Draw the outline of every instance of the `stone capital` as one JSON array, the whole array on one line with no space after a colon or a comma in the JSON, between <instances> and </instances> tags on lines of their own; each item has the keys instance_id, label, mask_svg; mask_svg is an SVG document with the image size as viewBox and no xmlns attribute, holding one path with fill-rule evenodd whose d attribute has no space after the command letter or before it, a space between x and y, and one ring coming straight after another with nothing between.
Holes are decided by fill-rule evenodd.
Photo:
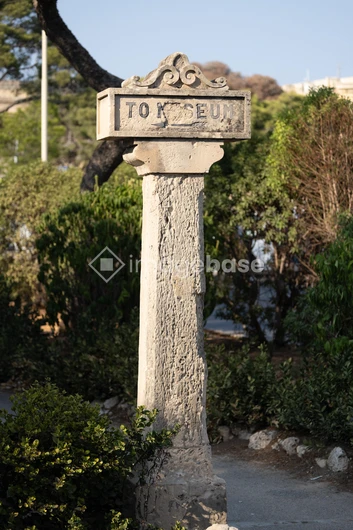
<instances>
[{"instance_id":1,"label":"stone capital","mask_svg":"<svg viewBox=\"0 0 353 530\"><path fill-rule=\"evenodd\" d=\"M223 157L224 153L222 148L223 142L205 141L194 141L176 140L170 141L159 140L155 141L140 141L136 143L131 147L127 149L123 157L126 162L135 167L138 175L142 176L150 174L202 174L207 173L212 165Z\"/></svg>"}]
</instances>

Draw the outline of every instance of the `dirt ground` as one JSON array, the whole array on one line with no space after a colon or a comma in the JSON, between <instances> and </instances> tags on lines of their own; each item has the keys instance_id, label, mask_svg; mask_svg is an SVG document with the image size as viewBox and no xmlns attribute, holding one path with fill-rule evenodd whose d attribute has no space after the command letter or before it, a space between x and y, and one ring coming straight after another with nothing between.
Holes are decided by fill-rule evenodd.
<instances>
[{"instance_id":1,"label":"dirt ground","mask_svg":"<svg viewBox=\"0 0 353 530\"><path fill-rule=\"evenodd\" d=\"M282 450L279 451L272 449L271 444L265 449L256 451L248 448L248 440L242 440L235 437L231 440L212 445L212 453L215 455L227 455L238 459L256 463L269 468L286 471L296 478L302 478L329 482L339 490L353 493L353 449L347 447L341 444L338 444L320 448L313 448L311 452L300 459L297 455L289 456ZM329 451L338 445L345 450L351 461L350 467L347 472L337 473L333 473L326 468L322 469L315 463L315 458L327 458ZM294 436L295 433L288 433L284 436ZM297 436L303 441L303 437Z\"/></svg>"}]
</instances>

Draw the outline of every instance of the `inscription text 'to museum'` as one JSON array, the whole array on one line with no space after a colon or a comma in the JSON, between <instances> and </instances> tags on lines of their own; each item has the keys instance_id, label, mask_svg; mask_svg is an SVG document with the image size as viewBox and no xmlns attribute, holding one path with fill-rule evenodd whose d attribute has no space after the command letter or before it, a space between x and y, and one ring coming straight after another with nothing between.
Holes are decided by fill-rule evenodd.
<instances>
[{"instance_id":1,"label":"inscription text 'to museum'","mask_svg":"<svg viewBox=\"0 0 353 530\"><path fill-rule=\"evenodd\" d=\"M137 91L112 88L101 92L98 96L98 138L116 137L127 138L198 138L233 140L250 137L249 119L250 105L250 94L246 91L228 91L221 94L217 91L166 91L162 90L156 91L146 89ZM109 131L105 125L110 124Z\"/></svg>"}]
</instances>

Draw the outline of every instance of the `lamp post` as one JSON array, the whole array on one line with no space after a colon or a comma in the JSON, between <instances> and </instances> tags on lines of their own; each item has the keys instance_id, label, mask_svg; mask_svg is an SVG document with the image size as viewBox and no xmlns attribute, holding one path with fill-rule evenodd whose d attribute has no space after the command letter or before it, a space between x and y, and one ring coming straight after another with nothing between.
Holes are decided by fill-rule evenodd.
<instances>
[{"instance_id":1,"label":"lamp post","mask_svg":"<svg viewBox=\"0 0 353 530\"><path fill-rule=\"evenodd\" d=\"M41 158L42 162L46 162L48 159L48 99L47 58L47 36L44 30L42 30L42 67L41 90Z\"/></svg>"}]
</instances>

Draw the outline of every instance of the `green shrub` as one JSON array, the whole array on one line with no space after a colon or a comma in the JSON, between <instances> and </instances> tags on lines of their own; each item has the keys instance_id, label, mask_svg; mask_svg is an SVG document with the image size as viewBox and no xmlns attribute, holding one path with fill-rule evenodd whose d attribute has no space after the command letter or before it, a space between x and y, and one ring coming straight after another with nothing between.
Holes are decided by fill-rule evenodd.
<instances>
[{"instance_id":1,"label":"green shrub","mask_svg":"<svg viewBox=\"0 0 353 530\"><path fill-rule=\"evenodd\" d=\"M296 309L289 314L286 321L287 330L293 342L299 343L306 352L326 351L329 356L330 345L337 339L345 337L349 340L353 340L353 218L348 216L341 219L341 227L336 240L322 253L316 256L314 260L314 265L318 278L316 285L308 290L301 298Z\"/></svg>"},{"instance_id":2,"label":"green shrub","mask_svg":"<svg viewBox=\"0 0 353 530\"><path fill-rule=\"evenodd\" d=\"M288 331L293 341L300 344L304 353L304 364L299 378L293 383L277 409L279 423L292 427L304 429L321 438L345 441L353 441L353 228L353 217L342 217L340 231L336 240L321 254L315 257L315 268L318 275L318 283L303 295L295 311L290 314L286 321Z\"/></svg>"},{"instance_id":3,"label":"green shrub","mask_svg":"<svg viewBox=\"0 0 353 530\"><path fill-rule=\"evenodd\" d=\"M22 307L18 297L13 299L11 287L4 277L0 275L0 383L12 379L23 386L28 386L36 380L43 382L48 379L70 394L79 393L87 400L104 399L115 395L124 401L135 402L137 382L138 346L138 310L131 311L130 322L114 325L110 322L100 324L99 330L79 334L70 330L65 334L60 334L55 336L45 335L41 330L42 321L38 319L38 315L26 306Z\"/></svg>"},{"instance_id":4,"label":"green shrub","mask_svg":"<svg viewBox=\"0 0 353 530\"><path fill-rule=\"evenodd\" d=\"M290 430L305 432L323 440L353 443L353 345L348 339L338 339L326 344L326 348L305 359L301 366L295 365L291 359L284 362L276 370L266 353L262 351L256 356L249 356L247 349L237 352L227 351L222 347L209 348L208 355L209 376L207 402L208 424L211 439L218 439L217 427L224 424L229 426L236 422L259 427L273 425Z\"/></svg>"},{"instance_id":5,"label":"green shrub","mask_svg":"<svg viewBox=\"0 0 353 530\"><path fill-rule=\"evenodd\" d=\"M22 307L19 297L13 297L12 292L14 291L13 287L7 279L2 275L0 275L0 381L3 382L11 378L16 378L21 375L26 379L35 371L38 364L43 358L46 347L46 341L40 329L40 322L35 314L26 306Z\"/></svg>"},{"instance_id":6,"label":"green shrub","mask_svg":"<svg viewBox=\"0 0 353 530\"><path fill-rule=\"evenodd\" d=\"M21 298L22 303L34 303L41 306L43 294L37 280L38 271L37 252L35 246L35 240L38 234L37 226L43 215L53 211L67 202L79 196L79 184L82 172L76 168L63 171L46 163L36 163L11 168L0 181L0 264L2 273L12 280L14 293Z\"/></svg>"},{"instance_id":7,"label":"green shrub","mask_svg":"<svg viewBox=\"0 0 353 530\"><path fill-rule=\"evenodd\" d=\"M15 169L1 181L0 220L2 224L0 243L5 250L11 242L16 243L18 252L3 252L3 267L7 277L13 277L17 285L0 280L0 307L2 314L0 325L0 352L2 359L0 370L0 381L13 377L28 385L35 380L43 381L48 378L70 393L80 393L87 399L103 398L117 395L132 402L136 394L138 322L137 308L139 301L139 272L130 272L129 262L131 254L138 261L140 254L140 232L142 201L140 180L118 172L112 181L93 193L80 196L78 190L77 172L59 171L46 164L37 164L25 168ZM127 264L109 283L105 283L89 266L90 262L106 245ZM56 336L45 336L41 333L39 316L24 305L24 301L35 298L46 307L46 320L51 324L64 321L65 327ZM22 242L16 239L23 225L30 231ZM40 264L39 282L34 280L38 270L38 259ZM22 260L27 260L31 275L23 265ZM11 207L9 199L17 198ZM77 202L68 203L70 198ZM12 293L19 293L15 299Z\"/></svg>"},{"instance_id":8,"label":"green shrub","mask_svg":"<svg viewBox=\"0 0 353 530\"><path fill-rule=\"evenodd\" d=\"M330 354L328 358L325 353L319 353L305 361L299 375L295 376L291 362L285 363L283 375L279 380L273 396L270 412L278 425L287 428L306 432L325 441L353 442L353 347L344 341L339 341L330 346Z\"/></svg>"},{"instance_id":9,"label":"green shrub","mask_svg":"<svg viewBox=\"0 0 353 530\"><path fill-rule=\"evenodd\" d=\"M63 336L59 335L52 340L46 356L37 371L41 371L41 380L49 378L62 389L70 393L79 393L87 400L103 399L117 395L120 399L133 403L136 401L138 364L138 313L136 309L131 314L129 323L123 323L118 326L114 326L109 323L105 325L101 324L98 330L90 335L78 334L70 331Z\"/></svg>"},{"instance_id":10,"label":"green shrub","mask_svg":"<svg viewBox=\"0 0 353 530\"><path fill-rule=\"evenodd\" d=\"M52 325L58 321L59 314L66 328L86 337L95 333L101 322L115 324L129 321L131 312L139 303L139 274L129 270L130 256L136 259L140 257L142 199L140 182L136 180L116 187L107 184L93 193L83 195L79 201L69 204L47 217L41 228L41 234L36 243L39 255L40 267L39 278L45 288L48 302L46 308L48 320ZM109 247L126 265L114 278L107 283L88 265L105 247Z\"/></svg>"},{"instance_id":11,"label":"green shrub","mask_svg":"<svg viewBox=\"0 0 353 530\"><path fill-rule=\"evenodd\" d=\"M270 420L269 416L274 388L276 381L275 371L266 350L261 350L258 356L253 358L249 355L249 351L246 347L239 351L226 351L223 346L208 347L207 357L208 365L208 380L207 409L209 426L211 437L215 435L217 426L224 424L229 425L235 422L242 422L248 425L257 424L266 425Z\"/></svg>"},{"instance_id":12,"label":"green shrub","mask_svg":"<svg viewBox=\"0 0 353 530\"><path fill-rule=\"evenodd\" d=\"M58 529L62 528L114 530L137 527L132 521L125 520L131 515L128 508L134 505L134 487L131 480L132 475L138 469L139 484L148 482L151 459L157 466L161 460L164 448L170 446L175 430L164 430L159 433L150 430L145 437L145 428L151 426L157 411L150 412L139 408L130 428L113 429L105 416L100 416L97 407L93 407L79 396L68 396L58 390L55 386L48 384L42 387L36 383L31 389L13 398L14 416L2 410L0 417L0 527L8 529Z\"/></svg>"}]
</instances>

